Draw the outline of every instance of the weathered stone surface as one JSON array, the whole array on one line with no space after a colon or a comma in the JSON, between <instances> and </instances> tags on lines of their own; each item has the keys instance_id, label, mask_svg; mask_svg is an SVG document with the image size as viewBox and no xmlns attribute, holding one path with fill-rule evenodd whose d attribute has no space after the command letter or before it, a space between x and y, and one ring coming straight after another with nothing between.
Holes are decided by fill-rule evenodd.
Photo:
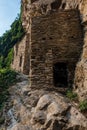
<instances>
[{"instance_id":1,"label":"weathered stone surface","mask_svg":"<svg viewBox=\"0 0 87 130\"><path fill-rule=\"evenodd\" d=\"M11 129L14 130L34 130L32 129L28 126L24 125L26 126L22 125L18 124L20 125L16 125Z\"/></svg>"},{"instance_id":2,"label":"weathered stone surface","mask_svg":"<svg viewBox=\"0 0 87 130\"><path fill-rule=\"evenodd\" d=\"M43 125L45 123L46 117L45 113L42 111L35 111L37 112L33 113L32 122L33 124L38 123L42 124Z\"/></svg>"},{"instance_id":3,"label":"weathered stone surface","mask_svg":"<svg viewBox=\"0 0 87 130\"><path fill-rule=\"evenodd\" d=\"M84 44L82 54L80 59L76 67L75 76L75 84L74 87L75 85L75 90L78 94L80 102L82 100L87 100L87 23L86 25L87 21L87 0L83 0L81 6L80 5L81 18L84 29Z\"/></svg>"},{"instance_id":4,"label":"weathered stone surface","mask_svg":"<svg viewBox=\"0 0 87 130\"><path fill-rule=\"evenodd\" d=\"M78 10L66 10L68 11L64 11L54 12L50 14L43 16L33 17L32 19L31 30L31 51L30 64L31 62L30 71L30 75L29 73L30 81L30 86L33 88L37 86L39 88L47 86L49 87L54 86L53 80L53 65L56 63L66 63L67 67L68 75L68 85L71 86L73 82L74 78L74 73L75 65L78 61L80 57L80 54L82 50L83 42L82 35L82 31L81 27L79 14ZM49 23L50 21L50 25Z\"/></svg>"},{"instance_id":5,"label":"weathered stone surface","mask_svg":"<svg viewBox=\"0 0 87 130\"><path fill-rule=\"evenodd\" d=\"M74 82L74 86L75 90L78 94L80 100L82 100L87 99L86 94L87 96L87 78L86 74L87 68L86 70L87 62L86 64L87 58L87 27L87 0L43 0L45 1L39 0L22 0L22 13L23 27L24 27L26 31L26 35L23 40L19 46L18 52L18 56L14 55L14 59L12 67L17 70L28 74L29 71L30 83L29 87L30 86L33 88L40 88L45 87L50 88L54 86L53 67L54 63L66 63L67 67L67 78L68 84L65 86L70 86L70 88ZM23 57L23 61L21 66L19 66L20 62L20 61ZM57 85L61 86L60 84ZM82 28L83 25L83 30ZM16 50L15 53L17 52Z\"/></svg>"},{"instance_id":6,"label":"weathered stone surface","mask_svg":"<svg viewBox=\"0 0 87 130\"><path fill-rule=\"evenodd\" d=\"M30 86L36 88L38 85L38 88L45 87L53 87L53 64L59 62L63 62L67 63L68 79L68 86L72 85L74 80L74 86L75 90L78 94L80 100L82 100L87 99L87 78L86 74L87 68L86 70L87 62L86 64L87 58L87 29L87 0L43 0L45 1L39 0L35 0L26 2L26 0L22 0L23 10L23 16L22 14L23 21L23 25L27 32L31 34L30 43L30 48L31 52L30 59ZM83 25L83 32L81 29L81 25ZM83 34L83 39L82 37Z\"/></svg>"},{"instance_id":7,"label":"weathered stone surface","mask_svg":"<svg viewBox=\"0 0 87 130\"><path fill-rule=\"evenodd\" d=\"M48 95L43 95L45 96L41 97L38 103L36 108L37 110L41 110L46 109L51 102L52 100L50 96Z\"/></svg>"},{"instance_id":8,"label":"weathered stone surface","mask_svg":"<svg viewBox=\"0 0 87 130\"><path fill-rule=\"evenodd\" d=\"M73 103L68 100L65 96L53 91L50 91L50 92L43 89L37 90L31 90L28 86L28 77L26 81L26 79L25 75L21 75L22 78L21 82L20 82L9 88L10 95L9 100L6 105L4 109L5 124L1 126L0 125L0 129L7 130L86 130L87 128L87 118L79 112L79 110L75 107ZM24 90L27 91L25 90L29 91L30 95L24 95ZM32 104L33 100L37 102L34 106ZM38 97L38 101L37 99L36 97ZM45 102L46 100L46 104Z\"/></svg>"},{"instance_id":9,"label":"weathered stone surface","mask_svg":"<svg viewBox=\"0 0 87 130\"><path fill-rule=\"evenodd\" d=\"M87 126L87 121L86 117L84 117L72 103L71 104L67 98L62 95L53 91L52 93L52 90L49 94L49 91L41 90L32 90L28 88L28 81L24 80L26 79L24 75L23 74L24 78L25 79L10 88L9 91L11 96L7 105L4 111L5 118L5 122L4 127L5 125L6 130L72 130L86 130ZM37 102L37 104L36 105L32 107L32 103L33 99L36 100ZM25 91L27 90L32 95L23 95L25 89ZM40 98L37 101L36 97ZM8 110L7 108L8 106ZM22 78L23 80L23 77Z\"/></svg>"},{"instance_id":10,"label":"weathered stone surface","mask_svg":"<svg viewBox=\"0 0 87 130\"><path fill-rule=\"evenodd\" d=\"M62 95L56 92L52 91L48 91L51 87L54 91L53 85L54 87L53 80L53 65L56 63L62 62L67 64L68 82L68 86L72 85L74 79L74 86L75 90L78 94L80 100L87 99L87 30L87 0L43 0L45 1L39 0L22 0L23 13L22 11L23 26L26 30L26 35L22 40L21 44L17 44L14 48L15 49L14 54L13 68L24 73L29 73L30 80L29 85L27 79L24 75L21 78L19 75L20 82L13 86L9 90L11 96L8 102L4 111L5 118L5 122L4 126L0 126L5 130L87 130L87 118L79 112L79 110ZM23 61L20 67L20 59L24 60ZM46 90L42 88L50 88ZM83 24L83 29L81 28ZM33 90L30 88L34 88Z\"/></svg>"},{"instance_id":11,"label":"weathered stone surface","mask_svg":"<svg viewBox=\"0 0 87 130\"><path fill-rule=\"evenodd\" d=\"M21 72L28 75L29 73L29 45L28 38L30 38L26 35L27 36L23 37L22 41L18 43L14 46L14 56L13 61L11 65L11 68L19 72Z\"/></svg>"}]
</instances>

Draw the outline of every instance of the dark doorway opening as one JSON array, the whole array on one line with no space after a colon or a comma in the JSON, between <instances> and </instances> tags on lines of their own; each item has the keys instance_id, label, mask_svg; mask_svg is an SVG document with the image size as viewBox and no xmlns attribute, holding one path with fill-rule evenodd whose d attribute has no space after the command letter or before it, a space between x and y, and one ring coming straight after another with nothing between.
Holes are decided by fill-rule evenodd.
<instances>
[{"instance_id":1,"label":"dark doorway opening","mask_svg":"<svg viewBox=\"0 0 87 130\"><path fill-rule=\"evenodd\" d=\"M19 67L21 67L22 63L22 54L20 57Z\"/></svg>"},{"instance_id":2,"label":"dark doorway opening","mask_svg":"<svg viewBox=\"0 0 87 130\"><path fill-rule=\"evenodd\" d=\"M57 63L53 65L53 75L54 83L55 87L67 87L68 85L68 77L67 68L67 64L65 63Z\"/></svg>"}]
</instances>

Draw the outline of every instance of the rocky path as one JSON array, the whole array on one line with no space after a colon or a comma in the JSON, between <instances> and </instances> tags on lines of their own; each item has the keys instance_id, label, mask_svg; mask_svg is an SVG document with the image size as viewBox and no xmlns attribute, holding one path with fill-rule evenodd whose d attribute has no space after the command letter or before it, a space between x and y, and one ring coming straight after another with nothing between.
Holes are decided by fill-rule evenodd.
<instances>
[{"instance_id":1,"label":"rocky path","mask_svg":"<svg viewBox=\"0 0 87 130\"><path fill-rule=\"evenodd\" d=\"M21 115L21 119L23 115L24 117L23 113L24 112L26 112L27 110L26 111L26 106L24 104L24 100L26 100L26 94L28 91L28 84L29 86L28 76L24 75L20 75L22 74L18 75L17 79L20 80L20 81L13 86L12 85L9 89L9 92L10 96L7 103L6 104L4 111L5 121L4 128L3 126L2 130L13 130L13 129L20 121L20 113ZM21 112L22 110L23 112Z\"/></svg>"},{"instance_id":2,"label":"rocky path","mask_svg":"<svg viewBox=\"0 0 87 130\"><path fill-rule=\"evenodd\" d=\"M75 107L72 103L70 103L68 99L61 94L57 93L59 92L51 91L50 92L48 91L43 89L39 90L35 89L36 90L31 90L29 87L29 85L28 76L23 75L19 75L20 82L17 83L9 88L10 97L5 107L4 112L5 119L5 123L1 128L0 126L0 130L87 130L87 120Z\"/></svg>"}]
</instances>

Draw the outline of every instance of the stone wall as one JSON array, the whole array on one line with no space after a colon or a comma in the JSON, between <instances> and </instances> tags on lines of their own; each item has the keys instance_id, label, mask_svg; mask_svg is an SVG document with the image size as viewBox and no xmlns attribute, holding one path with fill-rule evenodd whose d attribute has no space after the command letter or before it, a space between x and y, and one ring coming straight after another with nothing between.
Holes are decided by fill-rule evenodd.
<instances>
[{"instance_id":1,"label":"stone wall","mask_svg":"<svg viewBox=\"0 0 87 130\"><path fill-rule=\"evenodd\" d=\"M27 45L27 50L29 47L29 51L26 60L26 62L29 57L30 61L29 66L30 74L29 72L30 80L30 86L38 88L42 87L53 86L53 65L57 62L63 62L67 64L68 80L68 84L70 87L74 79L74 86L75 90L78 94L81 99L85 99L87 94L87 42L87 0L43 0L45 1L39 0L22 0L22 15L23 25L26 31L28 44ZM16 59L14 59L14 64L17 64ZM81 24L83 27L83 33L82 31ZM20 67L15 67L19 69L16 70L20 70ZM83 40L82 37L82 33L83 35ZM19 45L22 46L22 43Z\"/></svg>"},{"instance_id":2,"label":"stone wall","mask_svg":"<svg viewBox=\"0 0 87 130\"><path fill-rule=\"evenodd\" d=\"M36 16L32 18L31 31L31 55L30 60L31 64L30 69L31 69L30 76L31 87L33 87L37 86L38 88L45 87L49 87L54 86L53 79L53 66L55 63L62 62L67 64L68 78L68 85L71 86L73 82L74 76L74 72L75 66L80 57L82 49L83 43L82 30L80 22L79 11L75 9L76 10L59 11L53 12L49 14L42 16Z\"/></svg>"},{"instance_id":3,"label":"stone wall","mask_svg":"<svg viewBox=\"0 0 87 130\"><path fill-rule=\"evenodd\" d=\"M29 74L29 39L28 41L29 37L30 36L25 35L27 36L23 37L22 41L21 41L14 46L14 56L13 61L11 65L12 69L13 69L17 71L21 72L25 74Z\"/></svg>"}]
</instances>

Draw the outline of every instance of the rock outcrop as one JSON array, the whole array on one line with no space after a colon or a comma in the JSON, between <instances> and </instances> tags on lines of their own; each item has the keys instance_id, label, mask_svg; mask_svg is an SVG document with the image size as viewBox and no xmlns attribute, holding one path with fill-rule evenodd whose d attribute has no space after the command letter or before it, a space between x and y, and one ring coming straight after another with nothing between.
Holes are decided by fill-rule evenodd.
<instances>
[{"instance_id":1,"label":"rock outcrop","mask_svg":"<svg viewBox=\"0 0 87 130\"><path fill-rule=\"evenodd\" d=\"M81 5L80 8L81 17L83 28L84 42L83 48L82 52L81 57L77 65L75 73L75 90L78 94L79 98L79 100L87 100L87 1L85 0L83 0Z\"/></svg>"},{"instance_id":2,"label":"rock outcrop","mask_svg":"<svg viewBox=\"0 0 87 130\"><path fill-rule=\"evenodd\" d=\"M20 82L10 88L9 87L10 96L9 100L6 105L5 109L3 110L5 118L5 122L4 126L0 127L1 129L6 130L87 130L87 118L80 113L80 112L73 103L72 103L64 96L63 95L53 91L47 91L42 89L40 90L32 90L28 88L28 77L22 76L20 74L19 79L20 77Z\"/></svg>"}]
</instances>

